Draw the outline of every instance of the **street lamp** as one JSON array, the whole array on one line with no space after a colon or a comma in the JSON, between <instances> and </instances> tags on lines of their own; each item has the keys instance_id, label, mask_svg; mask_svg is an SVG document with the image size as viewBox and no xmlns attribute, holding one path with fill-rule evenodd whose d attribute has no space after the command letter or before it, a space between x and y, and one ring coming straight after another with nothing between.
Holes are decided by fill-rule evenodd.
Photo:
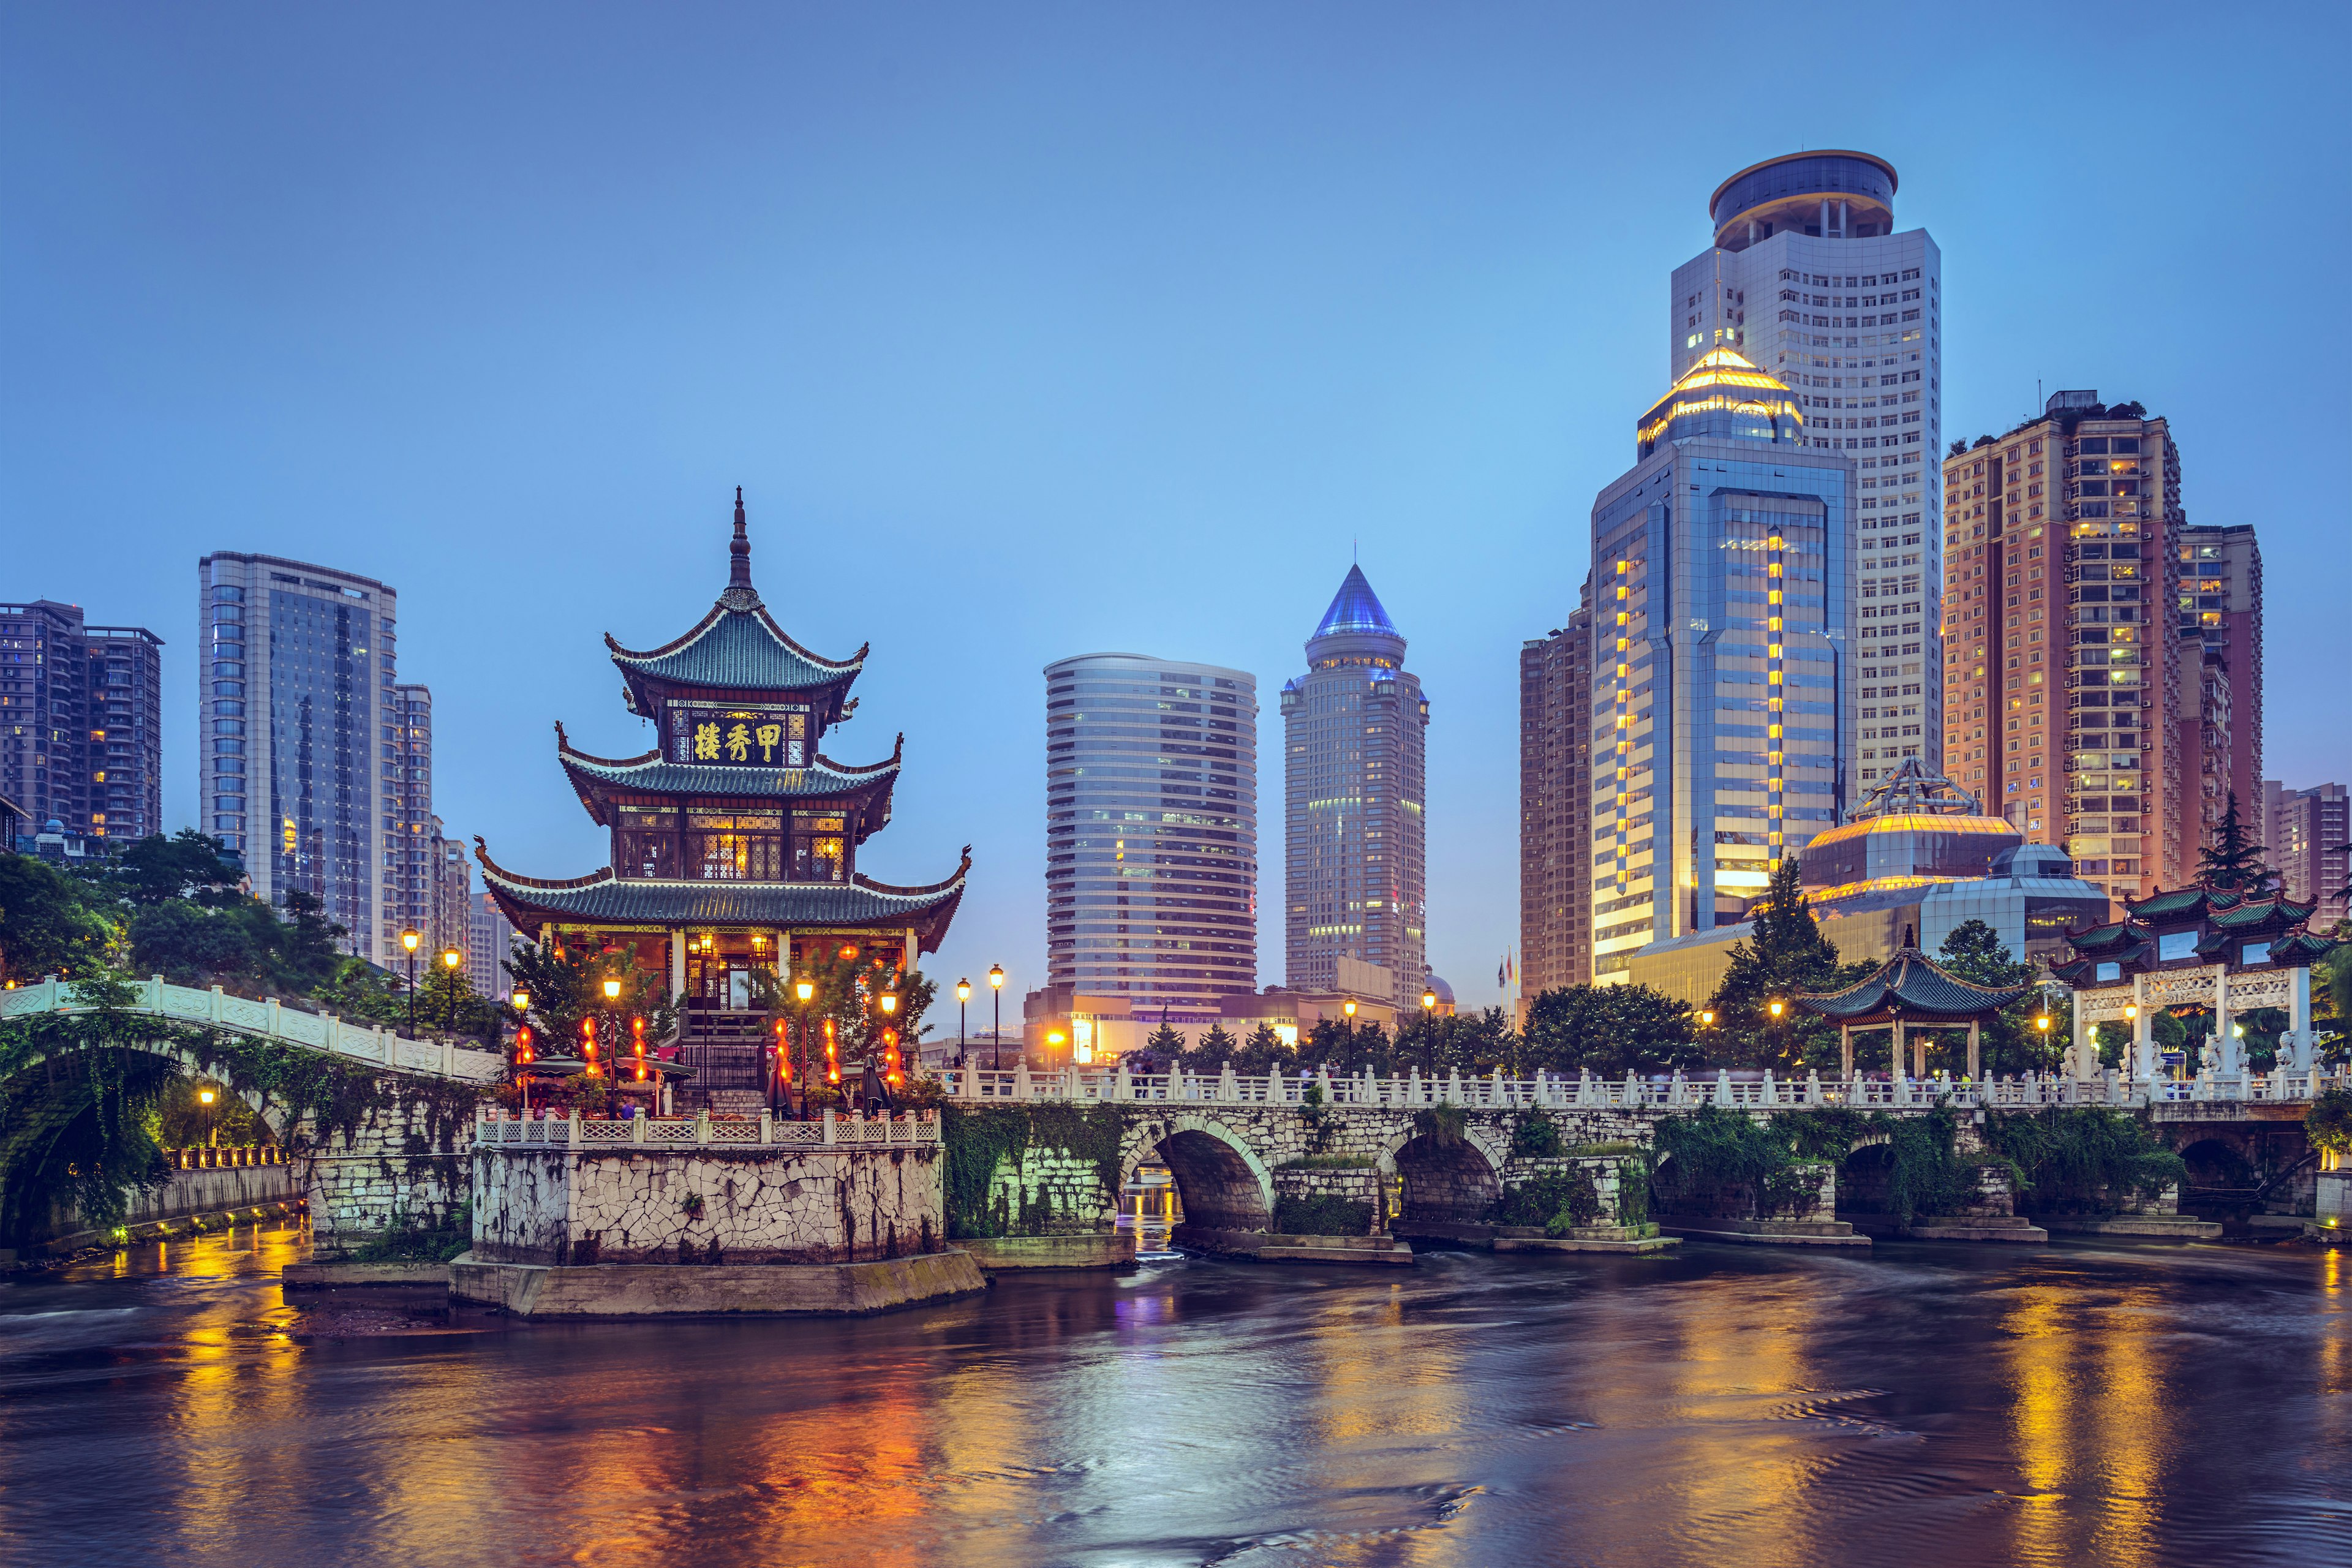
<instances>
[{"instance_id":1,"label":"street lamp","mask_svg":"<svg viewBox=\"0 0 2352 1568\"><path fill-rule=\"evenodd\" d=\"M800 1039L802 1104L802 1116L806 1119L809 1085L811 1045L808 1033L809 1026L808 1009L815 990L814 982L804 976L795 982L794 992L801 1009Z\"/></svg>"},{"instance_id":2,"label":"street lamp","mask_svg":"<svg viewBox=\"0 0 2352 1568\"><path fill-rule=\"evenodd\" d=\"M1002 1070L1002 990L1005 978L1002 966L992 964L987 978L994 994L993 1067L998 1070Z\"/></svg>"},{"instance_id":3,"label":"street lamp","mask_svg":"<svg viewBox=\"0 0 2352 1568\"><path fill-rule=\"evenodd\" d=\"M1698 1021L1703 1027L1712 1027L1716 1020L1716 1014L1710 1009L1701 1010L1698 1016Z\"/></svg>"},{"instance_id":4,"label":"street lamp","mask_svg":"<svg viewBox=\"0 0 2352 1568\"><path fill-rule=\"evenodd\" d=\"M1780 1045L1780 1054L1783 1062L1787 1061L1788 1054L1785 1022L1787 1004L1780 998L1772 998L1769 1004L1769 1011L1776 1026L1776 1032Z\"/></svg>"},{"instance_id":5,"label":"street lamp","mask_svg":"<svg viewBox=\"0 0 2352 1568\"><path fill-rule=\"evenodd\" d=\"M445 1034L455 1036L456 971L463 963L464 954L452 945L442 952L441 960L448 973L447 1002L445 1010Z\"/></svg>"},{"instance_id":6,"label":"street lamp","mask_svg":"<svg viewBox=\"0 0 2352 1568\"><path fill-rule=\"evenodd\" d=\"M957 1064L960 1069L964 1067L967 1050L966 1035L966 1005L971 992L971 985L968 979L959 979L955 989L959 1005L959 1047Z\"/></svg>"},{"instance_id":7,"label":"street lamp","mask_svg":"<svg viewBox=\"0 0 2352 1568\"><path fill-rule=\"evenodd\" d=\"M408 956L408 986L409 995L408 1020L410 1034L415 1034L415 955L421 942L421 935L412 925L402 931L399 939Z\"/></svg>"},{"instance_id":8,"label":"street lamp","mask_svg":"<svg viewBox=\"0 0 2352 1568\"><path fill-rule=\"evenodd\" d=\"M1359 1009L1359 1003L1351 997L1345 1000L1342 1005L1344 1014L1347 1046L1347 1059L1351 1068L1354 1063L1353 1053L1353 1022Z\"/></svg>"},{"instance_id":9,"label":"street lamp","mask_svg":"<svg viewBox=\"0 0 2352 1568\"><path fill-rule=\"evenodd\" d=\"M1420 1001L1424 1012L1423 1037L1424 1041L1424 1070L1433 1076L1433 1010L1437 1001L1433 988L1425 986Z\"/></svg>"},{"instance_id":10,"label":"street lamp","mask_svg":"<svg viewBox=\"0 0 2352 1568\"><path fill-rule=\"evenodd\" d=\"M212 1113L212 1107L215 1099L215 1090L209 1087L199 1089L198 1096L200 1102L204 1107L206 1131L206 1147L214 1146L215 1139Z\"/></svg>"}]
</instances>

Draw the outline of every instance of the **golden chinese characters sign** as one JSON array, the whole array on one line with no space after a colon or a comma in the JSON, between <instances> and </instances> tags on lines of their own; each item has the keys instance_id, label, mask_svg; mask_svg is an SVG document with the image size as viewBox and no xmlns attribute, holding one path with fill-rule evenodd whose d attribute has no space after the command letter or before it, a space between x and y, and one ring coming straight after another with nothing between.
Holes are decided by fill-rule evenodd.
<instances>
[{"instance_id":1,"label":"golden chinese characters sign","mask_svg":"<svg viewBox=\"0 0 2352 1568\"><path fill-rule=\"evenodd\" d=\"M707 765L735 765L762 767L796 767L807 764L808 710L779 708L725 710L676 706L670 710L670 753L673 761Z\"/></svg>"}]
</instances>

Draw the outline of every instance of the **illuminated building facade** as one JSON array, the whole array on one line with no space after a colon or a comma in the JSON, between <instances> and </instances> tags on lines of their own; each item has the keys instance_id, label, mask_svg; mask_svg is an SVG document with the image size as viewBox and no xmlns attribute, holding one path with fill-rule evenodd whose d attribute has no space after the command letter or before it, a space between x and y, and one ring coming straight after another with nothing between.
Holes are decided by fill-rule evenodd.
<instances>
[{"instance_id":1,"label":"illuminated building facade","mask_svg":"<svg viewBox=\"0 0 2352 1568\"><path fill-rule=\"evenodd\" d=\"M2182 724L2226 722L2241 698L2206 686L2200 648L2173 634L2179 592L2179 459L2166 422L2132 405L2105 405L2095 391L2062 391L2050 397L2042 416L1944 460L1946 771L2030 837L2063 843L2079 873L2121 900L2190 880L2204 836L2205 804Z\"/></svg>"},{"instance_id":2,"label":"illuminated building facade","mask_svg":"<svg viewBox=\"0 0 2352 1568\"><path fill-rule=\"evenodd\" d=\"M1805 415L1805 440L1816 449L1842 451L1855 462L1857 615L1849 626L1855 679L1865 689L1918 685L1919 725L1899 724L1891 737L1865 720L1858 777L1864 785L1885 776L1908 754L1940 768L1941 696L1936 683L1941 568L1937 531L1940 417L1940 250L1925 229L1895 230L1896 171L1886 161L1864 153L1827 150L1773 158L1740 171L1717 188L1709 204L1715 243L1673 273L1669 323L1670 374L1677 378L1714 349L1732 348L1792 388ZM1916 742L1890 749L1873 741Z\"/></svg>"},{"instance_id":3,"label":"illuminated building facade","mask_svg":"<svg viewBox=\"0 0 2352 1568\"><path fill-rule=\"evenodd\" d=\"M161 638L142 628L89 626L79 606L41 599L31 603L0 605L0 793L25 814L24 833L29 838L57 821L66 835L85 840L90 850L161 833ZM0 846L16 826L0 816Z\"/></svg>"},{"instance_id":4,"label":"illuminated building facade","mask_svg":"<svg viewBox=\"0 0 2352 1568\"><path fill-rule=\"evenodd\" d=\"M866 650L835 661L802 648L772 617L751 583L746 521L739 491L729 585L708 614L679 637L645 653L606 639L630 712L653 721L656 743L641 756L610 760L577 750L557 725L557 759L582 805L611 836L612 863L588 875L556 881L523 876L498 867L484 844L477 849L489 893L522 936L570 954L626 953L683 996L697 1089L756 1089L768 1019L755 974L842 960L903 973L941 941L963 892L970 858L949 879L922 888L885 885L856 871L859 848L888 821L903 743L880 763L845 766L821 753L824 731L849 717Z\"/></svg>"},{"instance_id":5,"label":"illuminated building facade","mask_svg":"<svg viewBox=\"0 0 2352 1568\"><path fill-rule=\"evenodd\" d=\"M1172 1026L1214 1020L1220 996L1256 984L1257 767L1255 682L1243 670L1122 653L1101 653L1060 660L1046 667L1046 893L1048 988L1126 1004L1119 1011L1156 1020L1166 1008Z\"/></svg>"},{"instance_id":6,"label":"illuminated building facade","mask_svg":"<svg viewBox=\"0 0 2352 1568\"><path fill-rule=\"evenodd\" d=\"M387 965L405 957L397 939L410 910L404 895L410 821L401 784L404 706L395 685L397 595L378 580L273 556L216 552L199 561L199 719L201 822L242 858L256 894L279 905L298 888L318 898L328 919L345 926L359 954Z\"/></svg>"},{"instance_id":7,"label":"illuminated building facade","mask_svg":"<svg viewBox=\"0 0 2352 1568\"><path fill-rule=\"evenodd\" d=\"M1595 980L1623 980L1636 949L1738 921L1765 887L1772 866L1836 824L1846 795L1858 689L1847 667L1855 572L1854 458L1810 443L1793 392L1730 349L1716 349L1698 359L1638 424L1638 464L1598 496L1592 512L1590 814L1591 938ZM1887 713L1924 704L1921 681L1886 683Z\"/></svg>"},{"instance_id":8,"label":"illuminated building facade","mask_svg":"<svg viewBox=\"0 0 2352 1568\"><path fill-rule=\"evenodd\" d=\"M1416 1005L1428 972L1426 960L1425 747L1428 705L1417 677L1403 669L1405 643L1359 567L1352 565L1307 647L1308 671L1286 682L1280 699L1285 737L1286 834L1285 914L1287 986L1305 993L1338 992L1339 959L1352 958L1385 971L1387 994L1400 1006Z\"/></svg>"},{"instance_id":9,"label":"illuminated building facade","mask_svg":"<svg viewBox=\"0 0 2352 1568\"><path fill-rule=\"evenodd\" d=\"M1591 978L1591 919L1592 710L1592 615L1590 604L1580 606L1565 627L1523 644L1520 658L1520 995L1524 1000L1561 986L1589 984Z\"/></svg>"},{"instance_id":10,"label":"illuminated building facade","mask_svg":"<svg viewBox=\"0 0 2352 1568\"><path fill-rule=\"evenodd\" d=\"M2066 930L2104 924L2112 909L2103 889L2077 878L2062 850L2027 842L2011 822L1988 815L1979 798L1911 758L1865 793L1845 823L1814 837L1799 854L1800 876L1819 927L1846 962L1891 958L1910 931L1922 950L1934 953L1953 931L1971 919L1993 929L2011 953L2045 965L2067 956ZM1733 943L1752 934L1752 925L1740 923L1654 946L1634 955L1631 978L1696 1004L1705 1002L1723 976Z\"/></svg>"}]
</instances>

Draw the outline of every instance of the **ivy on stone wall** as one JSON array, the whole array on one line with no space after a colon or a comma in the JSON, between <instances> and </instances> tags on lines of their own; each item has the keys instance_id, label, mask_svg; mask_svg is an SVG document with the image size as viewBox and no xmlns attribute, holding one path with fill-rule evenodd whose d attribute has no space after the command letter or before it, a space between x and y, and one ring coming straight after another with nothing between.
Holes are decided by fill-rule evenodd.
<instances>
[{"instance_id":1,"label":"ivy on stone wall","mask_svg":"<svg viewBox=\"0 0 2352 1568\"><path fill-rule=\"evenodd\" d=\"M1512 1131L1509 1152L1515 1158L1546 1158L1558 1155L1561 1152L1562 1142L1558 1123L1542 1109L1532 1109L1522 1113L1517 1120Z\"/></svg>"},{"instance_id":2,"label":"ivy on stone wall","mask_svg":"<svg viewBox=\"0 0 2352 1568\"><path fill-rule=\"evenodd\" d=\"M1029 1148L1054 1149L1092 1164L1104 1192L1118 1202L1123 1119L1116 1107L1099 1105L1085 1108L1049 1102L1019 1107L993 1106L968 1109L945 1100L940 1103L944 1152L944 1207L950 1239L1042 1233L1053 1215L1049 1194L1034 1206L1024 1200L1017 1213L1006 1199L991 1200L996 1171L1009 1162L1017 1168Z\"/></svg>"},{"instance_id":3,"label":"ivy on stone wall","mask_svg":"<svg viewBox=\"0 0 2352 1568\"><path fill-rule=\"evenodd\" d=\"M1601 1197L1590 1172L1581 1167L1544 1173L1506 1188L1492 1208L1490 1223L1514 1226L1541 1226L1559 1231L1594 1224L1601 1212Z\"/></svg>"},{"instance_id":4,"label":"ivy on stone wall","mask_svg":"<svg viewBox=\"0 0 2352 1568\"><path fill-rule=\"evenodd\" d=\"M2128 1113L2085 1106L2044 1108L2040 1112L2002 1114L1989 1118L1982 1132L1985 1142L2011 1163L2021 1194L2031 1190L2039 1208L2115 1212L2126 1195L2146 1199L2187 1178L2186 1165L2178 1153L2160 1145L2147 1123Z\"/></svg>"}]
</instances>

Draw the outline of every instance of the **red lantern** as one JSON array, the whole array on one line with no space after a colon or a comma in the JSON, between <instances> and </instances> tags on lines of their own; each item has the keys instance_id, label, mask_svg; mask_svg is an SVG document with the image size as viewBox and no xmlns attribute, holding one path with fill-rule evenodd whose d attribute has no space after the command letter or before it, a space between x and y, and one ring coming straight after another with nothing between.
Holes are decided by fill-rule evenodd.
<instances>
[{"instance_id":1,"label":"red lantern","mask_svg":"<svg viewBox=\"0 0 2352 1568\"><path fill-rule=\"evenodd\" d=\"M530 1063L534 1058L532 1030L529 1025L523 1025L518 1028L516 1039L517 1060L521 1063Z\"/></svg>"}]
</instances>

